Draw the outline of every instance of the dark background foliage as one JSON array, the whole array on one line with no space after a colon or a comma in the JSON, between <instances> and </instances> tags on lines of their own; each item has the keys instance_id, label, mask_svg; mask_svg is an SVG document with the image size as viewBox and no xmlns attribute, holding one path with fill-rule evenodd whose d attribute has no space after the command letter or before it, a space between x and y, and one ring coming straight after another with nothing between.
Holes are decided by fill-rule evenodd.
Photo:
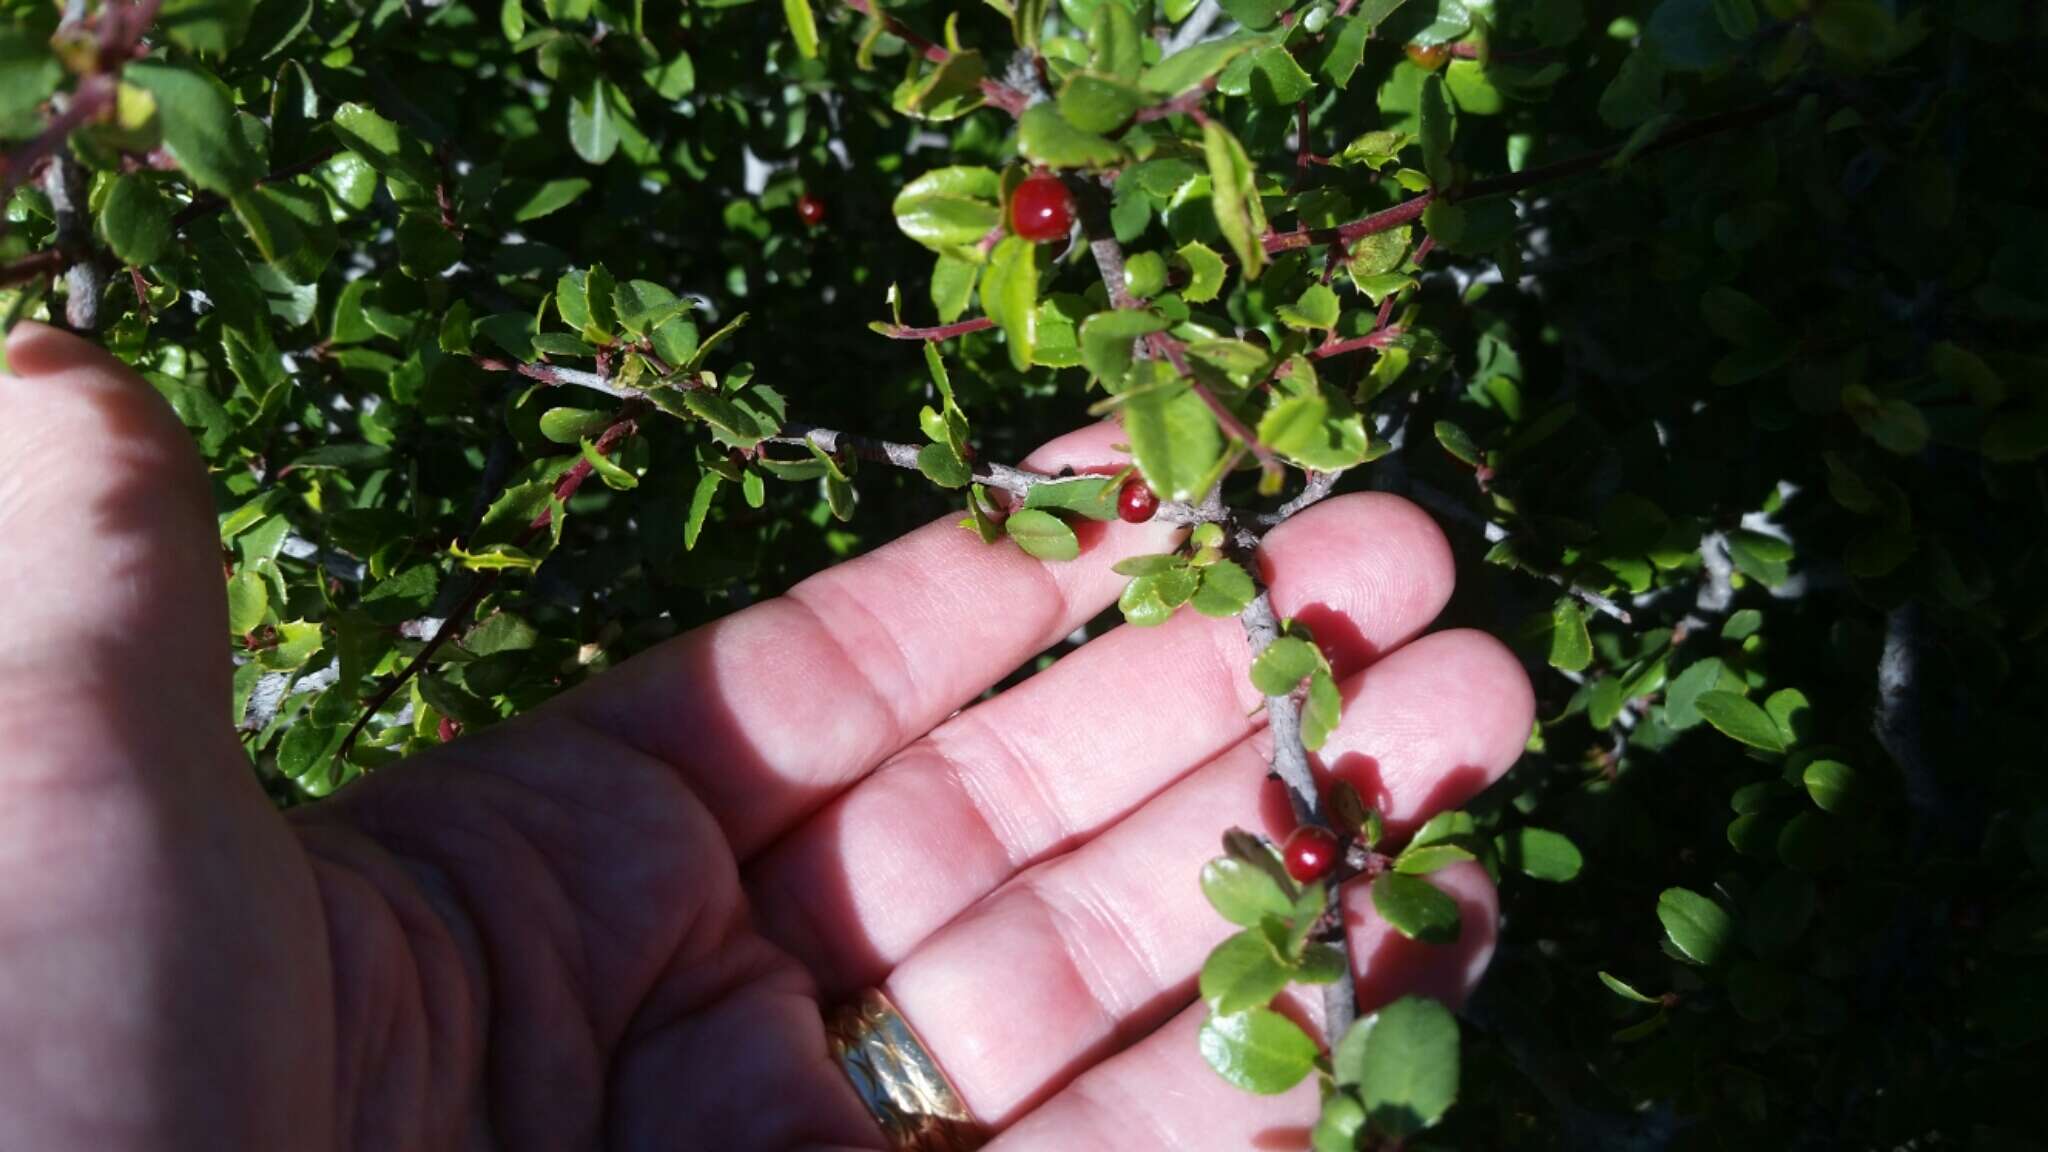
<instances>
[{"instance_id":1,"label":"dark background foliage","mask_svg":"<svg viewBox=\"0 0 2048 1152\"><path fill-rule=\"evenodd\" d=\"M1406 493L1442 519L1462 562L1451 618L1513 637L1536 670L1541 719L1522 764L1470 809L1504 884L1502 949L1465 1022L1461 1102L1432 1138L1457 1147L2041 1147L2033 1089L2048 1039L2048 795L2038 758L2048 432L2048 212L2041 207L2043 7L2027 0L1370 0L1346 17L1385 19L1342 84L1315 45L1293 42L1314 89L1282 102L1260 80L1209 105L1245 145L1277 229L1378 209L1405 193L1362 168L1296 164L1380 128L1416 129L1419 93L1438 68L1457 111L1457 179L1486 180L1608 150L1610 160L1421 220L1439 242L1398 309L1399 342L1321 363L1322 379L1367 412L1377 455L1342 483ZM10 0L0 38L0 131L9 141L5 311L83 317L172 400L214 467L240 672L235 710L253 766L282 805L306 802L408 750L515 713L651 643L761 597L961 504L920 475L869 464L851 479L859 508L837 519L827 482L738 465L698 419L646 410L605 471L549 512L579 449L541 431L547 409L591 409L594 436L621 401L555 382L510 316L561 329L560 277L596 267L697 299L691 346L743 311L750 318L704 367L776 390L791 420L913 443L934 390L918 345L871 332L871 321L934 324L933 257L893 226L903 185L941 165L1018 165L1012 118L991 106L948 120L903 114L909 48L850 9L821 5L815 59L789 32L805 2L172 0L117 91L105 12ZM1015 368L1000 331L944 345L978 460L1014 461L1104 399L1081 369ZM1230 282L1211 311L1264 344L1322 266L1319 249ZM1127 253L1223 244L1212 224L1109 180ZM1003 76L1016 40L996 6L959 4L957 34ZM1096 3L1062 0L1044 23L1049 56L1090 28ZM1081 245L1046 282L1105 306ZM954 6L906 2L888 15L941 42ZM1137 3L1162 38L1210 10ZM81 213L34 163L55 151L85 194ZM1345 338L1371 331L1374 309L1342 280ZM1270 24L1289 5L1243 2L1212 27ZM98 111L71 137L46 125L81 105ZM502 570L478 546L493 535L521 550ZM795 209L806 191L826 209L813 227ZM401 672L454 617L417 676ZM1570 838L1525 849L1530 827Z\"/></svg>"}]
</instances>

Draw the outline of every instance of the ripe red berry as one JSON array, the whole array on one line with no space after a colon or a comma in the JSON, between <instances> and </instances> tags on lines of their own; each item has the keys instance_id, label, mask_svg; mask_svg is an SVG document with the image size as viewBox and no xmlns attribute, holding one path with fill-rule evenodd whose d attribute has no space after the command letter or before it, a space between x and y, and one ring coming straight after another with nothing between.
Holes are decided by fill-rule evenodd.
<instances>
[{"instance_id":1,"label":"ripe red berry","mask_svg":"<svg viewBox=\"0 0 2048 1152\"><path fill-rule=\"evenodd\" d=\"M1118 495L1117 510L1120 519L1133 524L1147 522L1155 516L1159 503L1158 497L1141 478L1134 476L1123 483Z\"/></svg>"},{"instance_id":2,"label":"ripe red berry","mask_svg":"<svg viewBox=\"0 0 2048 1152\"><path fill-rule=\"evenodd\" d=\"M1298 882L1305 884L1314 882L1329 874L1336 865L1340 852L1340 845L1335 835L1328 829L1312 825L1301 825L1289 836L1283 847L1284 861L1288 874Z\"/></svg>"},{"instance_id":3,"label":"ripe red berry","mask_svg":"<svg viewBox=\"0 0 2048 1152\"><path fill-rule=\"evenodd\" d=\"M1449 48L1444 45L1419 45L1411 43L1405 46L1405 52L1412 62L1425 71L1433 72L1442 67L1449 55Z\"/></svg>"},{"instance_id":4,"label":"ripe red berry","mask_svg":"<svg viewBox=\"0 0 2048 1152\"><path fill-rule=\"evenodd\" d=\"M1014 234L1034 244L1062 239L1070 233L1073 217L1073 206L1071 196L1064 184L1055 176L1040 174L1026 178L1013 192L1010 203L1010 225Z\"/></svg>"},{"instance_id":5,"label":"ripe red berry","mask_svg":"<svg viewBox=\"0 0 2048 1152\"><path fill-rule=\"evenodd\" d=\"M821 224L826 214L826 205L822 199L806 191L796 201L796 210L799 217L805 225L815 227Z\"/></svg>"}]
</instances>

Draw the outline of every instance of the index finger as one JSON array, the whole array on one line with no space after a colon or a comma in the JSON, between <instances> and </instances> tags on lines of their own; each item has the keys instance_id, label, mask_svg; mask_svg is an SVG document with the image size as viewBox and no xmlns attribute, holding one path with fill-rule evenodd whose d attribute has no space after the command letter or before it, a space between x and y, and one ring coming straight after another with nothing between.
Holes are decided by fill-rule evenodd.
<instances>
[{"instance_id":1,"label":"index finger","mask_svg":"<svg viewBox=\"0 0 2048 1152\"><path fill-rule=\"evenodd\" d=\"M953 514L874 552L807 579L785 594L672 640L564 697L561 706L575 721L604 730L676 767L718 819L737 855L747 856L1028 660L1112 604L1126 580L1110 571L1116 560L1169 548L1177 530L1165 523L1079 525L1083 553L1073 562L1041 562L1008 542L986 545ZM1025 467L1047 474L1122 464L1120 427L1102 423L1055 440L1025 460Z\"/></svg>"}]
</instances>

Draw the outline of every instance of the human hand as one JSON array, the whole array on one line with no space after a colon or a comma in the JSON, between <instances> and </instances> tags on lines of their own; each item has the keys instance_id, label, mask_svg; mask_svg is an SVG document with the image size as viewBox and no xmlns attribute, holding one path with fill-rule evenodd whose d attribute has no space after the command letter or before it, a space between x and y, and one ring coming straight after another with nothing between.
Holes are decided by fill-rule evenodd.
<instances>
[{"instance_id":1,"label":"human hand","mask_svg":"<svg viewBox=\"0 0 2048 1152\"><path fill-rule=\"evenodd\" d=\"M1301 1147L1314 1089L1254 1099L1216 1078L1195 1050L1194 975L1227 926L1204 903L1195 876L1232 824L1284 836L1288 810L1270 782L1240 627L1184 613L1158 629L1117 628L1008 692L975 704L982 691L1115 600L1114 559L1167 547L1169 526L1108 524L1073 562L1049 565L941 522L637 658L539 709L354 784L330 800L280 816L258 789L232 731L215 513L189 438L148 386L88 343L28 324L8 340L13 377L0 377L0 1128L6 1149L880 1148L881 1136L827 1051L819 1006L882 983L1001 1149ZM1278 610L1309 622L1344 676L1345 718L1321 756L1403 830L1481 789L1516 758L1531 723L1531 688L1511 654L1476 632L1421 633L1449 597L1453 565L1438 529L1402 500L1366 494L1327 500L1271 533L1262 557ZM1440 950L1393 935L1358 890L1347 902L1362 1008L1414 991L1456 1000L1483 969L1492 947L1496 894L1470 863L1434 875L1463 905L1464 935ZM1099 426L1056 441L1027 463L1042 470L1112 463L1116 430Z\"/></svg>"}]
</instances>

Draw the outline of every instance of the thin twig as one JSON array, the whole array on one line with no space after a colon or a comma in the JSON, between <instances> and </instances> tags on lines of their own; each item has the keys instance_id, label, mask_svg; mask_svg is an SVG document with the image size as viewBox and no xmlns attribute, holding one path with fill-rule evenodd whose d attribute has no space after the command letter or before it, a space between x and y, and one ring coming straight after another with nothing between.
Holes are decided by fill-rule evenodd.
<instances>
[{"instance_id":1,"label":"thin twig","mask_svg":"<svg viewBox=\"0 0 2048 1152\"><path fill-rule=\"evenodd\" d=\"M986 316L933 327L916 327L898 324L892 324L879 331L888 338L900 340L921 340L935 342L994 328L995 322Z\"/></svg>"},{"instance_id":2,"label":"thin twig","mask_svg":"<svg viewBox=\"0 0 2048 1152\"><path fill-rule=\"evenodd\" d=\"M887 464L910 471L920 471L918 460L920 446L876 439L800 423L785 424L779 435L768 438L765 443L792 446L812 444L830 454L850 453L862 459ZM1023 498L1034 486L1074 478L1032 472L1002 464L988 464L977 467L972 474L973 482ZM1176 501L1162 501L1154 517L1164 522L1181 525L1192 525L1215 519L1193 505Z\"/></svg>"},{"instance_id":3,"label":"thin twig","mask_svg":"<svg viewBox=\"0 0 2048 1152\"><path fill-rule=\"evenodd\" d=\"M640 395L640 391L615 384L610 377L599 373L567 368L544 362L519 362L484 356L475 356L472 361L478 366L488 371L501 372L511 371L541 382L556 385L569 385L593 390L616 398L629 399Z\"/></svg>"},{"instance_id":4,"label":"thin twig","mask_svg":"<svg viewBox=\"0 0 2048 1152\"><path fill-rule=\"evenodd\" d=\"M87 177L84 166L66 149L53 156L43 172L42 185L51 207L54 224L53 247L70 258L62 276L67 290L63 321L73 331L90 334L99 328L99 306L107 280L95 252L87 202Z\"/></svg>"}]
</instances>

